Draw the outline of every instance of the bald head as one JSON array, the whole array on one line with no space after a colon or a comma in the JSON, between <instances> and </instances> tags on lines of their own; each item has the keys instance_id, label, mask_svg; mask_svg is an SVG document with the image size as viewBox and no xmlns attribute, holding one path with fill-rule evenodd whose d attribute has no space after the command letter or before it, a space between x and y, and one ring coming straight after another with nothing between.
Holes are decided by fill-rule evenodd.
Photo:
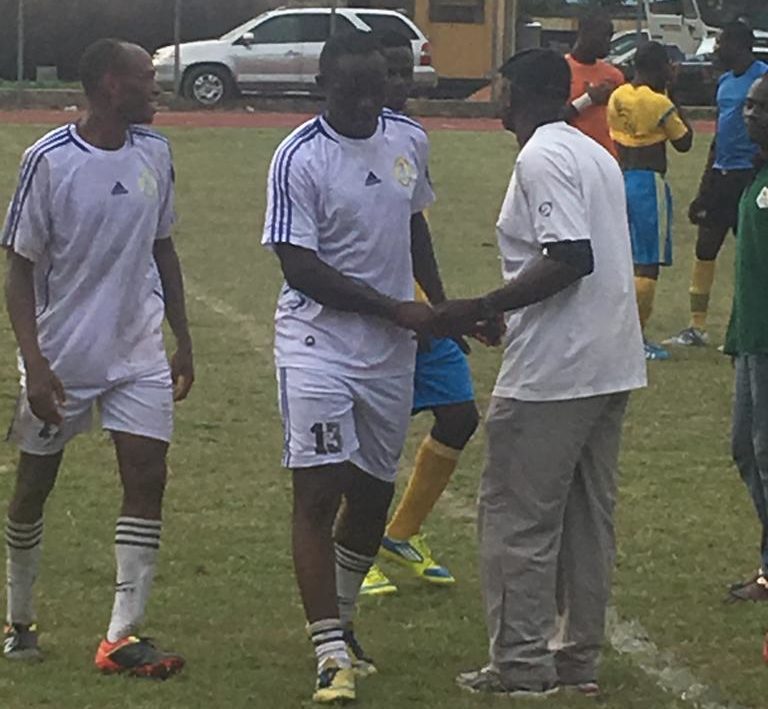
<instances>
[{"instance_id":1,"label":"bald head","mask_svg":"<svg viewBox=\"0 0 768 709\"><path fill-rule=\"evenodd\" d=\"M760 148L765 157L768 153L768 74L754 82L747 96L744 109L744 117L750 137Z\"/></svg>"},{"instance_id":2,"label":"bald head","mask_svg":"<svg viewBox=\"0 0 768 709\"><path fill-rule=\"evenodd\" d=\"M128 74L149 57L148 53L140 46L120 40L108 38L99 40L89 46L82 55L79 66L80 79L87 97L93 98L99 91L102 80L108 74L119 76Z\"/></svg>"},{"instance_id":3,"label":"bald head","mask_svg":"<svg viewBox=\"0 0 768 709\"><path fill-rule=\"evenodd\" d=\"M138 45L114 39L100 39L85 50L80 63L80 78L91 108L119 124L150 123L154 117L159 90L155 80L155 71L150 55Z\"/></svg>"}]
</instances>

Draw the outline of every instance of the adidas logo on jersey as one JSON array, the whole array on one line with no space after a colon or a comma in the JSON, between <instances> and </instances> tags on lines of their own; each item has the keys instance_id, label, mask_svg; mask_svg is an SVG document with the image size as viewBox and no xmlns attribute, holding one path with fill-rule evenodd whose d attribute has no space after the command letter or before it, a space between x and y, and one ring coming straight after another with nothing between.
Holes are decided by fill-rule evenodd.
<instances>
[{"instance_id":1,"label":"adidas logo on jersey","mask_svg":"<svg viewBox=\"0 0 768 709\"><path fill-rule=\"evenodd\" d=\"M374 172L370 171L367 177L365 182L365 186L374 186L382 183L382 181Z\"/></svg>"},{"instance_id":2,"label":"adidas logo on jersey","mask_svg":"<svg viewBox=\"0 0 768 709\"><path fill-rule=\"evenodd\" d=\"M120 181L117 181L114 186L111 192L112 195L123 195L128 194L128 191L123 185Z\"/></svg>"}]
</instances>

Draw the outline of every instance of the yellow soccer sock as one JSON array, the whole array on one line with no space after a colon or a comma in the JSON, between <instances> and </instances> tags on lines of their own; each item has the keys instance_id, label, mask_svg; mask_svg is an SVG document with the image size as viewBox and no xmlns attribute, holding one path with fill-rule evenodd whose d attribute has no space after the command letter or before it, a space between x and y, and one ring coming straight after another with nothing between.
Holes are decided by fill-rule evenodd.
<instances>
[{"instance_id":1,"label":"yellow soccer sock","mask_svg":"<svg viewBox=\"0 0 768 709\"><path fill-rule=\"evenodd\" d=\"M422 525L445 489L456 467L461 451L442 444L428 435L422 443L417 453L414 468L405 492L387 528L386 534L391 538L399 540L406 540L419 532Z\"/></svg>"},{"instance_id":2,"label":"yellow soccer sock","mask_svg":"<svg viewBox=\"0 0 768 709\"><path fill-rule=\"evenodd\" d=\"M702 260L695 258L693 266L690 289L691 326L702 331L706 329L706 324L710 295L715 275L715 268L716 262L712 260Z\"/></svg>"},{"instance_id":3,"label":"yellow soccer sock","mask_svg":"<svg viewBox=\"0 0 768 709\"><path fill-rule=\"evenodd\" d=\"M641 327L644 331L652 313L655 294L656 283L655 279L640 276L636 276L635 279L636 296Z\"/></svg>"}]
</instances>

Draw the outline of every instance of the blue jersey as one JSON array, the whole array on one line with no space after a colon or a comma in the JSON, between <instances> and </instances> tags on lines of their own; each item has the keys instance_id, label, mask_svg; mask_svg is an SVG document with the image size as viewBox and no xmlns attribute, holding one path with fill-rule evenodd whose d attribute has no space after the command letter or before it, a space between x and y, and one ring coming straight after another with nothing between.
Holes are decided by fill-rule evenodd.
<instances>
[{"instance_id":1,"label":"blue jersey","mask_svg":"<svg viewBox=\"0 0 768 709\"><path fill-rule=\"evenodd\" d=\"M717 97L718 115L716 138L716 151L714 167L721 170L732 170L751 169L758 150L757 146L749 138L743 116L743 110L748 92L754 82L768 72L768 64L756 60L746 72L736 77L732 70L722 75L718 83Z\"/></svg>"}]
</instances>

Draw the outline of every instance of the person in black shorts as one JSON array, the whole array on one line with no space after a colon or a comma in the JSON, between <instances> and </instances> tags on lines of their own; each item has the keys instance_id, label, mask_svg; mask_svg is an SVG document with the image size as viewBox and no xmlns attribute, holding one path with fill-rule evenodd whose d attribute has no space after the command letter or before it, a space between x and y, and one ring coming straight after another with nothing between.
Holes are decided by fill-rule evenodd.
<instances>
[{"instance_id":1,"label":"person in black shorts","mask_svg":"<svg viewBox=\"0 0 768 709\"><path fill-rule=\"evenodd\" d=\"M755 59L752 50L754 39L752 30L741 22L734 22L725 27L718 41L716 53L726 71L719 80L717 92L718 117L716 131L698 193L689 208L689 218L698 228L695 256L690 287L690 301L691 317L689 325L676 335L664 341L664 345L705 346L709 341L706 324L710 295L714 279L716 259L728 232L737 229L739 203L743 190L750 184L753 174L753 164L758 148L749 137L743 117L743 110L749 89L755 81L768 72L768 65Z\"/></svg>"}]
</instances>

